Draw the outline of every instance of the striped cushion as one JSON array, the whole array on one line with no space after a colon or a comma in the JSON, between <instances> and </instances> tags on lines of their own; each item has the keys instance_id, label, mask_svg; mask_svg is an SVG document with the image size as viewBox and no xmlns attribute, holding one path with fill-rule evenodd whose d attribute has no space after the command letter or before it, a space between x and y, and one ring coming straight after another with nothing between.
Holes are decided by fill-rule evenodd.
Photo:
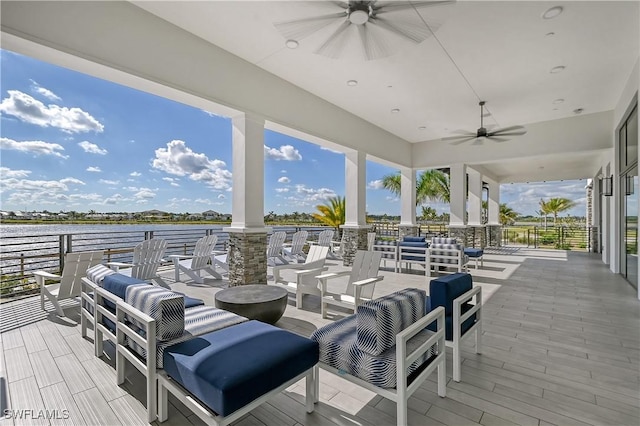
<instances>
[{"instance_id":1,"label":"striped cushion","mask_svg":"<svg viewBox=\"0 0 640 426\"><path fill-rule=\"evenodd\" d=\"M102 286L102 281L106 276L111 275L117 273L103 264L98 264L86 270L86 277L91 281L99 286Z\"/></svg>"},{"instance_id":2,"label":"striped cushion","mask_svg":"<svg viewBox=\"0 0 640 426\"><path fill-rule=\"evenodd\" d=\"M458 260L455 253L450 251L442 251L437 249L456 250L463 252L465 247L461 244L443 244L431 244L431 255L437 259L435 259L438 263L453 264L457 264ZM465 258L467 261L469 256L463 255L463 263L466 263ZM442 257L436 257L438 256L444 256Z\"/></svg>"},{"instance_id":3,"label":"striped cushion","mask_svg":"<svg viewBox=\"0 0 640 426\"><path fill-rule=\"evenodd\" d=\"M184 320L184 333L177 338L162 342L158 342L156 349L156 362L158 368L163 368L163 361L165 349L173 345L192 339L193 337L202 335L237 324L248 321L248 319L230 312L209 306L198 306L186 309ZM145 349L132 340L126 338L126 344L145 360L148 354ZM138 333L144 337L144 331L139 328L131 327L138 331Z\"/></svg>"},{"instance_id":4,"label":"striped cushion","mask_svg":"<svg viewBox=\"0 0 640 426\"><path fill-rule=\"evenodd\" d=\"M163 341L174 339L183 335L185 323L184 314L184 296L156 286L143 285L129 286L126 291L125 302L156 320L156 340ZM128 320L139 328L143 328L145 326L133 318L128 318Z\"/></svg>"},{"instance_id":5,"label":"striped cushion","mask_svg":"<svg viewBox=\"0 0 640 426\"><path fill-rule=\"evenodd\" d=\"M397 241L380 240L375 242L373 249L375 251L379 251L383 252L382 257L384 259L395 259L397 247Z\"/></svg>"},{"instance_id":6,"label":"striped cushion","mask_svg":"<svg viewBox=\"0 0 640 426\"><path fill-rule=\"evenodd\" d=\"M311 339L319 342L320 352L320 361L348 374L358 377L376 386L384 388L395 388L397 383L396 356L395 345L378 355L373 355L359 349L356 341L357 337L356 329L357 325L356 314L348 317L328 325L317 330L311 335ZM407 342L407 351L410 352L416 349L432 336L434 332L424 329L417 334ZM435 346L409 366L407 370L407 376L414 372L431 357L437 354Z\"/></svg>"},{"instance_id":7,"label":"striped cushion","mask_svg":"<svg viewBox=\"0 0 640 426\"><path fill-rule=\"evenodd\" d=\"M431 242L431 244L457 244L457 242L456 238L440 237L432 237Z\"/></svg>"},{"instance_id":8,"label":"striped cushion","mask_svg":"<svg viewBox=\"0 0 640 426\"><path fill-rule=\"evenodd\" d=\"M357 309L357 333L356 344L359 349L373 355L379 355L388 349L395 346L397 334L424 316L425 310L426 291L408 288L362 304Z\"/></svg>"}]
</instances>

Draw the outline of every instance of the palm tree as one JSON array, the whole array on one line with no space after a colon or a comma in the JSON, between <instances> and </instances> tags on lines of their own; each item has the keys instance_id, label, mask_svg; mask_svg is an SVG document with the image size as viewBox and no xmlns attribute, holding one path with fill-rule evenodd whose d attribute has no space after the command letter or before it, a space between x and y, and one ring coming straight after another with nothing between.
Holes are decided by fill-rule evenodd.
<instances>
[{"instance_id":1,"label":"palm tree","mask_svg":"<svg viewBox=\"0 0 640 426\"><path fill-rule=\"evenodd\" d=\"M540 200L541 211L547 214L553 214L554 218L554 227L556 226L557 218L558 214L569 209L573 208L576 204L575 202L566 198L560 198L552 198L548 201Z\"/></svg>"},{"instance_id":2,"label":"palm tree","mask_svg":"<svg viewBox=\"0 0 640 426\"><path fill-rule=\"evenodd\" d=\"M418 178L416 184L416 205L422 204L429 200L450 203L450 195L449 176L445 173L439 170L431 169L422 173ZM382 182L384 188L390 191L395 195L400 196L401 192L401 176L398 172L397 174L390 174L383 177Z\"/></svg>"},{"instance_id":3,"label":"palm tree","mask_svg":"<svg viewBox=\"0 0 640 426\"><path fill-rule=\"evenodd\" d=\"M515 211L504 203L500 203L500 223L503 225L507 225L512 224L519 215L519 213Z\"/></svg>"},{"instance_id":4,"label":"palm tree","mask_svg":"<svg viewBox=\"0 0 640 426\"><path fill-rule=\"evenodd\" d=\"M433 207L427 206L423 206L422 208L422 212L421 217L425 220L429 221L433 221L438 217L437 212Z\"/></svg>"},{"instance_id":5,"label":"palm tree","mask_svg":"<svg viewBox=\"0 0 640 426\"><path fill-rule=\"evenodd\" d=\"M316 209L321 213L313 213L311 217L325 224L335 228L339 234L339 226L345 223L345 211L346 213L345 197L336 196L329 198L325 204L316 206Z\"/></svg>"}]
</instances>

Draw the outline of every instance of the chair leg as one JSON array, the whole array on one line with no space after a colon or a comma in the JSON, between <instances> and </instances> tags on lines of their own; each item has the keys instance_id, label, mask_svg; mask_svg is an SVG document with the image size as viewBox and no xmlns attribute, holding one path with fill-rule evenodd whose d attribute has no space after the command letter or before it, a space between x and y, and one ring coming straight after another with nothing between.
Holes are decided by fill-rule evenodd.
<instances>
[{"instance_id":1,"label":"chair leg","mask_svg":"<svg viewBox=\"0 0 640 426\"><path fill-rule=\"evenodd\" d=\"M460 382L461 374L460 370L461 366L460 342L455 342L454 340L453 349L453 380L456 382Z\"/></svg>"},{"instance_id":2,"label":"chair leg","mask_svg":"<svg viewBox=\"0 0 640 426\"><path fill-rule=\"evenodd\" d=\"M316 365L314 368L314 403L318 403L319 401L319 388L320 382L319 367L316 363Z\"/></svg>"},{"instance_id":3,"label":"chair leg","mask_svg":"<svg viewBox=\"0 0 640 426\"><path fill-rule=\"evenodd\" d=\"M51 301L55 308L56 312L58 316L63 317L65 316L64 312L61 307L58 301L55 297L52 297L48 299Z\"/></svg>"},{"instance_id":4,"label":"chair leg","mask_svg":"<svg viewBox=\"0 0 640 426\"><path fill-rule=\"evenodd\" d=\"M482 352L482 321L478 322L477 327L475 331L475 353L477 354L481 354Z\"/></svg>"},{"instance_id":5,"label":"chair leg","mask_svg":"<svg viewBox=\"0 0 640 426\"><path fill-rule=\"evenodd\" d=\"M315 395L314 372L313 368L307 375L305 380L306 384L305 400L306 408L306 413L312 413L314 410Z\"/></svg>"},{"instance_id":6,"label":"chair leg","mask_svg":"<svg viewBox=\"0 0 640 426\"><path fill-rule=\"evenodd\" d=\"M437 368L438 380L438 394L441 398L446 396L446 359L444 356Z\"/></svg>"},{"instance_id":7,"label":"chair leg","mask_svg":"<svg viewBox=\"0 0 640 426\"><path fill-rule=\"evenodd\" d=\"M158 380L158 421L163 422L167 420L168 416L168 392L166 388L163 384L162 380Z\"/></svg>"},{"instance_id":8,"label":"chair leg","mask_svg":"<svg viewBox=\"0 0 640 426\"><path fill-rule=\"evenodd\" d=\"M303 293L298 289L297 288L296 295L296 308L298 309L302 309L303 301Z\"/></svg>"},{"instance_id":9,"label":"chair leg","mask_svg":"<svg viewBox=\"0 0 640 426\"><path fill-rule=\"evenodd\" d=\"M405 399L401 400L396 401L397 408L397 425L400 426L404 426L408 425L407 400Z\"/></svg>"}]
</instances>

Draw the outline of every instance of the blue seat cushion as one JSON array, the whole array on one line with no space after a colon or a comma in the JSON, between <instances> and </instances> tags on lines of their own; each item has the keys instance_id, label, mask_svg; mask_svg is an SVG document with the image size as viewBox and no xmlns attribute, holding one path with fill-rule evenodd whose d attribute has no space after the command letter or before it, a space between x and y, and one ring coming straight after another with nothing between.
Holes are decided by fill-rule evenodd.
<instances>
[{"instance_id":1,"label":"blue seat cushion","mask_svg":"<svg viewBox=\"0 0 640 426\"><path fill-rule=\"evenodd\" d=\"M420 237L416 236L404 236L402 242L407 242L424 243L426 242L426 238L424 236Z\"/></svg>"},{"instance_id":2,"label":"blue seat cushion","mask_svg":"<svg viewBox=\"0 0 640 426\"><path fill-rule=\"evenodd\" d=\"M429 292L431 307L443 306L445 309L445 316L449 316L453 314L453 300L472 289L472 278L470 274L464 273L456 273L450 275L436 278L430 281L430 290Z\"/></svg>"},{"instance_id":3,"label":"blue seat cushion","mask_svg":"<svg viewBox=\"0 0 640 426\"><path fill-rule=\"evenodd\" d=\"M204 305L204 301L202 299L194 298L190 297L185 294L181 292L174 292L176 293L183 296L184 298L184 307L185 309L192 308L192 307Z\"/></svg>"},{"instance_id":4,"label":"blue seat cushion","mask_svg":"<svg viewBox=\"0 0 640 426\"><path fill-rule=\"evenodd\" d=\"M463 252L471 258L474 258L483 256L483 249L475 248L465 248Z\"/></svg>"},{"instance_id":5,"label":"blue seat cushion","mask_svg":"<svg viewBox=\"0 0 640 426\"><path fill-rule=\"evenodd\" d=\"M445 339L451 341L453 340L453 315L445 315ZM461 332L461 337L473 326L476 321L476 314L474 313L466 320L462 323ZM461 315L463 315L475 306L469 303L465 303L461 305ZM430 312L432 308L435 308L436 306L432 307L430 301L430 297L427 297L426 304L426 311ZM436 323L432 323L426 328L434 332L437 331Z\"/></svg>"},{"instance_id":6,"label":"blue seat cushion","mask_svg":"<svg viewBox=\"0 0 640 426\"><path fill-rule=\"evenodd\" d=\"M406 241L407 236L404 241L400 242L399 246L403 246L401 260L414 261L425 261L426 255L426 248L428 247L428 243L424 241L424 238L425 237L411 237L414 238L422 238L423 240L422 242L412 241ZM414 253L420 256L414 256L406 254L409 253ZM415 247L415 249L407 248L405 247Z\"/></svg>"},{"instance_id":7,"label":"blue seat cushion","mask_svg":"<svg viewBox=\"0 0 640 426\"><path fill-rule=\"evenodd\" d=\"M217 414L226 416L236 411L254 400L314 366L318 362L319 354L317 342L282 329L255 320L246 322L215 331L166 348L164 352L164 369L168 375Z\"/></svg>"},{"instance_id":8,"label":"blue seat cushion","mask_svg":"<svg viewBox=\"0 0 640 426\"><path fill-rule=\"evenodd\" d=\"M115 273L110 275L105 276L102 281L102 287L106 290L124 300L126 295L126 291L129 286L143 284L150 285L149 283L139 279L130 277L119 273ZM105 299L105 304L106 306L115 310L115 304Z\"/></svg>"}]
</instances>

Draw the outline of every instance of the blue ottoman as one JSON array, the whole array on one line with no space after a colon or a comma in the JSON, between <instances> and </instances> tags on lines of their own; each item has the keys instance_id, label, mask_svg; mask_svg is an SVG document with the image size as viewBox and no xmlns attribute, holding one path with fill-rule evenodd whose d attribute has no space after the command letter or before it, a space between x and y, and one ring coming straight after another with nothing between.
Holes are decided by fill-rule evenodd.
<instances>
[{"instance_id":1,"label":"blue ottoman","mask_svg":"<svg viewBox=\"0 0 640 426\"><path fill-rule=\"evenodd\" d=\"M319 361L319 347L317 342L290 332L259 321L252 320L203 335L166 348L163 357L165 373L219 416L225 417L248 405L253 401L313 368Z\"/></svg>"},{"instance_id":2,"label":"blue ottoman","mask_svg":"<svg viewBox=\"0 0 640 426\"><path fill-rule=\"evenodd\" d=\"M483 249L475 248L465 248L464 250L464 254L465 254L471 259L475 259L475 269L478 269L478 263L479 259L483 268Z\"/></svg>"}]
</instances>

